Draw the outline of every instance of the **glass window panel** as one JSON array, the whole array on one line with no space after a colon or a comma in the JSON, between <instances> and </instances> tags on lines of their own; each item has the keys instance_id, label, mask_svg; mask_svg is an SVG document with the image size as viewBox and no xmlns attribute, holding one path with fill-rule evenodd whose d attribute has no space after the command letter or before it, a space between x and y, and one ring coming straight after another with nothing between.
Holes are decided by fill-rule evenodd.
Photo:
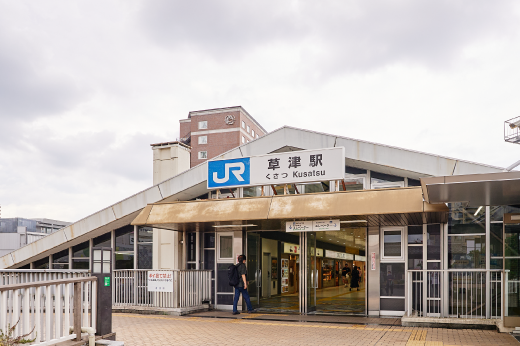
<instances>
[{"instance_id":1,"label":"glass window panel","mask_svg":"<svg viewBox=\"0 0 520 346\"><path fill-rule=\"evenodd\" d=\"M72 262L72 269L90 269L89 263L89 259L73 259Z\"/></svg>"},{"instance_id":2,"label":"glass window panel","mask_svg":"<svg viewBox=\"0 0 520 346\"><path fill-rule=\"evenodd\" d=\"M505 225L505 237L504 242L505 252L505 256L520 256L520 225Z\"/></svg>"},{"instance_id":3,"label":"glass window panel","mask_svg":"<svg viewBox=\"0 0 520 346\"><path fill-rule=\"evenodd\" d=\"M196 233L194 232L189 232L186 234L187 240L187 261L190 262L196 261Z\"/></svg>"},{"instance_id":4,"label":"glass window panel","mask_svg":"<svg viewBox=\"0 0 520 346\"><path fill-rule=\"evenodd\" d=\"M134 269L134 256L133 252L131 253L117 253L116 251L115 256L115 269ZM104 263L105 266L105 264L109 265L109 263Z\"/></svg>"},{"instance_id":5,"label":"glass window panel","mask_svg":"<svg viewBox=\"0 0 520 346\"><path fill-rule=\"evenodd\" d=\"M101 261L101 250L96 249L94 250L93 251L93 259L96 261Z\"/></svg>"},{"instance_id":6,"label":"glass window panel","mask_svg":"<svg viewBox=\"0 0 520 346\"><path fill-rule=\"evenodd\" d=\"M504 224L501 223L497 224L491 224L490 227L490 250L491 256L502 256L503 252L503 244L502 240L503 236L503 225Z\"/></svg>"},{"instance_id":7,"label":"glass window panel","mask_svg":"<svg viewBox=\"0 0 520 346\"><path fill-rule=\"evenodd\" d=\"M339 181L339 190L342 191L363 190L364 188L364 178L348 178L343 180L343 182Z\"/></svg>"},{"instance_id":8,"label":"glass window panel","mask_svg":"<svg viewBox=\"0 0 520 346\"><path fill-rule=\"evenodd\" d=\"M69 269L69 264L67 263L53 263L53 269L63 270L68 269Z\"/></svg>"},{"instance_id":9,"label":"glass window panel","mask_svg":"<svg viewBox=\"0 0 520 346\"><path fill-rule=\"evenodd\" d=\"M213 232L207 232L209 233L204 233L204 248L215 248L215 233Z\"/></svg>"},{"instance_id":10,"label":"glass window panel","mask_svg":"<svg viewBox=\"0 0 520 346\"><path fill-rule=\"evenodd\" d=\"M427 269L430 270L437 270L441 269L440 264L440 262L428 262L427 265Z\"/></svg>"},{"instance_id":11,"label":"glass window panel","mask_svg":"<svg viewBox=\"0 0 520 346\"><path fill-rule=\"evenodd\" d=\"M448 260L450 269L476 269L485 268L485 235L479 235L475 236L448 236Z\"/></svg>"},{"instance_id":12,"label":"glass window panel","mask_svg":"<svg viewBox=\"0 0 520 346\"><path fill-rule=\"evenodd\" d=\"M234 188L235 189L221 189L219 195L219 199L233 198L237 198L238 196L238 189ZM216 199L216 193L212 193L212 198Z\"/></svg>"},{"instance_id":13,"label":"glass window panel","mask_svg":"<svg viewBox=\"0 0 520 346\"><path fill-rule=\"evenodd\" d=\"M491 206L490 209L490 217L491 221L503 221L503 215L506 213L520 213L520 208L516 206Z\"/></svg>"},{"instance_id":14,"label":"glass window panel","mask_svg":"<svg viewBox=\"0 0 520 346\"><path fill-rule=\"evenodd\" d=\"M277 195L284 195L284 185L274 185L275 190ZM293 184L288 184L287 186L288 194L295 194L296 192L295 185ZM305 191L307 191L306 189ZM301 194L301 191L300 192ZM274 192L273 193L274 195Z\"/></svg>"},{"instance_id":15,"label":"glass window panel","mask_svg":"<svg viewBox=\"0 0 520 346\"><path fill-rule=\"evenodd\" d=\"M138 247L138 269L152 269L153 267L153 245L151 244L139 244Z\"/></svg>"},{"instance_id":16,"label":"glass window panel","mask_svg":"<svg viewBox=\"0 0 520 346\"><path fill-rule=\"evenodd\" d=\"M381 273L380 288L380 296L392 296L405 297L405 263L381 263L380 266Z\"/></svg>"},{"instance_id":17,"label":"glass window panel","mask_svg":"<svg viewBox=\"0 0 520 346\"><path fill-rule=\"evenodd\" d=\"M427 246L427 260L440 260L441 258L440 250L441 246L441 238L440 225L427 225L427 235L428 239Z\"/></svg>"},{"instance_id":18,"label":"glass window panel","mask_svg":"<svg viewBox=\"0 0 520 346\"><path fill-rule=\"evenodd\" d=\"M450 212L449 213L449 221L448 234L473 234L480 233L485 234L485 207L480 208L465 207L463 203L449 203Z\"/></svg>"},{"instance_id":19,"label":"glass window panel","mask_svg":"<svg viewBox=\"0 0 520 346\"><path fill-rule=\"evenodd\" d=\"M33 264L33 268L36 269L49 269L49 258L47 257L44 258L34 262Z\"/></svg>"},{"instance_id":20,"label":"glass window panel","mask_svg":"<svg viewBox=\"0 0 520 346\"><path fill-rule=\"evenodd\" d=\"M96 273L101 273L101 263L99 262L94 262L93 265L93 272Z\"/></svg>"},{"instance_id":21,"label":"glass window panel","mask_svg":"<svg viewBox=\"0 0 520 346\"><path fill-rule=\"evenodd\" d=\"M128 226L123 228L115 230L115 252L128 251L134 251L134 226Z\"/></svg>"},{"instance_id":22,"label":"glass window panel","mask_svg":"<svg viewBox=\"0 0 520 346\"><path fill-rule=\"evenodd\" d=\"M399 182L404 181L404 177L401 177L382 173L371 171L371 183L376 183L395 182Z\"/></svg>"},{"instance_id":23,"label":"glass window panel","mask_svg":"<svg viewBox=\"0 0 520 346\"><path fill-rule=\"evenodd\" d=\"M232 265L232 263L220 263L218 264L217 275L217 292L234 292L234 288L231 286L229 286L229 282L227 274L228 266Z\"/></svg>"},{"instance_id":24,"label":"glass window panel","mask_svg":"<svg viewBox=\"0 0 520 346\"><path fill-rule=\"evenodd\" d=\"M402 252L401 249L401 231L384 231L384 257L400 257Z\"/></svg>"},{"instance_id":25,"label":"glass window panel","mask_svg":"<svg viewBox=\"0 0 520 346\"><path fill-rule=\"evenodd\" d=\"M416 186L421 186L421 184L420 180L419 180L408 178L408 185L409 187Z\"/></svg>"},{"instance_id":26,"label":"glass window panel","mask_svg":"<svg viewBox=\"0 0 520 346\"><path fill-rule=\"evenodd\" d=\"M408 244L422 244L423 242L423 226L408 226Z\"/></svg>"},{"instance_id":27,"label":"glass window panel","mask_svg":"<svg viewBox=\"0 0 520 346\"><path fill-rule=\"evenodd\" d=\"M53 263L67 263L68 265L69 259L69 250L67 249L65 250L64 250L54 254L53 257Z\"/></svg>"},{"instance_id":28,"label":"glass window panel","mask_svg":"<svg viewBox=\"0 0 520 346\"><path fill-rule=\"evenodd\" d=\"M423 269L423 247L421 246L409 246L408 249L408 269L413 270L419 270Z\"/></svg>"},{"instance_id":29,"label":"glass window panel","mask_svg":"<svg viewBox=\"0 0 520 346\"><path fill-rule=\"evenodd\" d=\"M520 280L520 259L507 259L506 257L505 262L505 268L506 270L510 270L508 277L509 281L516 281ZM518 282L516 285L517 285L518 288Z\"/></svg>"},{"instance_id":30,"label":"glass window panel","mask_svg":"<svg viewBox=\"0 0 520 346\"><path fill-rule=\"evenodd\" d=\"M83 243L77 245L72 248L73 255L73 258L79 258L83 257L87 258L90 257L89 245L89 241L87 241Z\"/></svg>"},{"instance_id":31,"label":"glass window panel","mask_svg":"<svg viewBox=\"0 0 520 346\"><path fill-rule=\"evenodd\" d=\"M111 269L110 271L110 263L103 263L103 273L110 273ZM132 268L127 267L119 268L115 268L118 269L133 269L133 262L132 264ZM117 265L117 260L116 263Z\"/></svg>"},{"instance_id":32,"label":"glass window panel","mask_svg":"<svg viewBox=\"0 0 520 346\"><path fill-rule=\"evenodd\" d=\"M349 166L345 166L345 173L348 174L367 174L367 170L354 167Z\"/></svg>"},{"instance_id":33,"label":"glass window panel","mask_svg":"<svg viewBox=\"0 0 520 346\"><path fill-rule=\"evenodd\" d=\"M211 249L209 250L205 249L207 250L204 250L204 269L207 270L212 270L212 277L214 277L215 265L215 250Z\"/></svg>"},{"instance_id":34,"label":"glass window panel","mask_svg":"<svg viewBox=\"0 0 520 346\"><path fill-rule=\"evenodd\" d=\"M187 269L192 270L192 269L196 269L196 264L194 263L188 263L187 265Z\"/></svg>"},{"instance_id":35,"label":"glass window panel","mask_svg":"<svg viewBox=\"0 0 520 346\"><path fill-rule=\"evenodd\" d=\"M96 247L111 247L111 231L93 239L93 246Z\"/></svg>"},{"instance_id":36,"label":"glass window panel","mask_svg":"<svg viewBox=\"0 0 520 346\"><path fill-rule=\"evenodd\" d=\"M243 197L256 197L261 196L261 187L259 186L255 186L251 187L244 187L243 190Z\"/></svg>"},{"instance_id":37,"label":"glass window panel","mask_svg":"<svg viewBox=\"0 0 520 346\"><path fill-rule=\"evenodd\" d=\"M153 242L153 229L149 227L140 227L138 230L138 241L139 243L146 242Z\"/></svg>"},{"instance_id":38,"label":"glass window panel","mask_svg":"<svg viewBox=\"0 0 520 346\"><path fill-rule=\"evenodd\" d=\"M490 259L490 269L498 269L502 270L503 268L503 260L501 259L492 259L494 258Z\"/></svg>"},{"instance_id":39,"label":"glass window panel","mask_svg":"<svg viewBox=\"0 0 520 346\"><path fill-rule=\"evenodd\" d=\"M233 237L231 236L220 236L220 248L219 257L223 259L224 258L233 258Z\"/></svg>"}]
</instances>

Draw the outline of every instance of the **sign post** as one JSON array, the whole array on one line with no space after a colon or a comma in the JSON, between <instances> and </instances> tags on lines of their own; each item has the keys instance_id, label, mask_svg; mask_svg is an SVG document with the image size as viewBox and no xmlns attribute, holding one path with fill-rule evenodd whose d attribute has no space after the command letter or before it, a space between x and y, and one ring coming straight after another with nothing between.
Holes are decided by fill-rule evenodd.
<instances>
[{"instance_id":1,"label":"sign post","mask_svg":"<svg viewBox=\"0 0 520 346\"><path fill-rule=\"evenodd\" d=\"M97 304L96 311L97 315L96 320L96 335L106 335L112 333L112 279L112 249L107 247L93 247L92 250L91 261L92 275L97 277Z\"/></svg>"}]
</instances>

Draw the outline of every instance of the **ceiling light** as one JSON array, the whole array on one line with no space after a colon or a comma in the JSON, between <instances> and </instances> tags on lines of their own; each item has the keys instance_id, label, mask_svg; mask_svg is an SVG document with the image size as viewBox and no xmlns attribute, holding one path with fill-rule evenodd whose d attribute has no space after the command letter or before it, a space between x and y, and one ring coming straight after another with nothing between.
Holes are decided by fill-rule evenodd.
<instances>
[{"instance_id":1,"label":"ceiling light","mask_svg":"<svg viewBox=\"0 0 520 346\"><path fill-rule=\"evenodd\" d=\"M218 228L223 228L240 227L247 227L258 226L254 224L231 224L229 225L214 225L211 227Z\"/></svg>"},{"instance_id":2,"label":"ceiling light","mask_svg":"<svg viewBox=\"0 0 520 346\"><path fill-rule=\"evenodd\" d=\"M482 208L482 206L480 206L475 213L474 216L477 216L478 212L479 213Z\"/></svg>"},{"instance_id":3,"label":"ceiling light","mask_svg":"<svg viewBox=\"0 0 520 346\"><path fill-rule=\"evenodd\" d=\"M350 220L346 221L340 221L340 223L367 223L367 221L365 220Z\"/></svg>"}]
</instances>

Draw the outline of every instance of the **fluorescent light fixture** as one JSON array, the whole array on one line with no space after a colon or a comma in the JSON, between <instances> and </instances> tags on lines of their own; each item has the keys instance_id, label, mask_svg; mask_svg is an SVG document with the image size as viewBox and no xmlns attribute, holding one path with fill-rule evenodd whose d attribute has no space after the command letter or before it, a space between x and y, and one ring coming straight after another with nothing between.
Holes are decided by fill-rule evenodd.
<instances>
[{"instance_id":1,"label":"fluorescent light fixture","mask_svg":"<svg viewBox=\"0 0 520 346\"><path fill-rule=\"evenodd\" d=\"M478 216L477 215L480 211L482 208L482 206L480 206L474 214L474 216Z\"/></svg>"},{"instance_id":2,"label":"fluorescent light fixture","mask_svg":"<svg viewBox=\"0 0 520 346\"><path fill-rule=\"evenodd\" d=\"M223 228L240 227L247 227L258 226L254 224L231 224L229 225L214 225L211 227L218 228Z\"/></svg>"},{"instance_id":3,"label":"fluorescent light fixture","mask_svg":"<svg viewBox=\"0 0 520 346\"><path fill-rule=\"evenodd\" d=\"M365 220L351 220L347 221L340 221L340 223L367 223L367 221Z\"/></svg>"}]
</instances>

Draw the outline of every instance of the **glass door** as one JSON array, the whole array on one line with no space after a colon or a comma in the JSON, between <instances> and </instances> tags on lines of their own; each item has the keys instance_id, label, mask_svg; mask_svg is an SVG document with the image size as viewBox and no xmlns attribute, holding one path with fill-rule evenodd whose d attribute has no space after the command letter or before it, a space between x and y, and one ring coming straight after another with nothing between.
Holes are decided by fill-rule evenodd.
<instances>
[{"instance_id":1,"label":"glass door","mask_svg":"<svg viewBox=\"0 0 520 346\"><path fill-rule=\"evenodd\" d=\"M508 277L507 293L505 297L504 324L509 327L520 327L520 268L520 224L504 224L504 240L503 244L504 248L504 269L509 270Z\"/></svg>"},{"instance_id":2,"label":"glass door","mask_svg":"<svg viewBox=\"0 0 520 346\"><path fill-rule=\"evenodd\" d=\"M261 239L259 234L248 232L247 235L247 261L246 265L247 269L248 291L250 296L251 302L254 308L260 308L260 298L262 282L262 275L261 264L262 260L261 253Z\"/></svg>"}]
</instances>

